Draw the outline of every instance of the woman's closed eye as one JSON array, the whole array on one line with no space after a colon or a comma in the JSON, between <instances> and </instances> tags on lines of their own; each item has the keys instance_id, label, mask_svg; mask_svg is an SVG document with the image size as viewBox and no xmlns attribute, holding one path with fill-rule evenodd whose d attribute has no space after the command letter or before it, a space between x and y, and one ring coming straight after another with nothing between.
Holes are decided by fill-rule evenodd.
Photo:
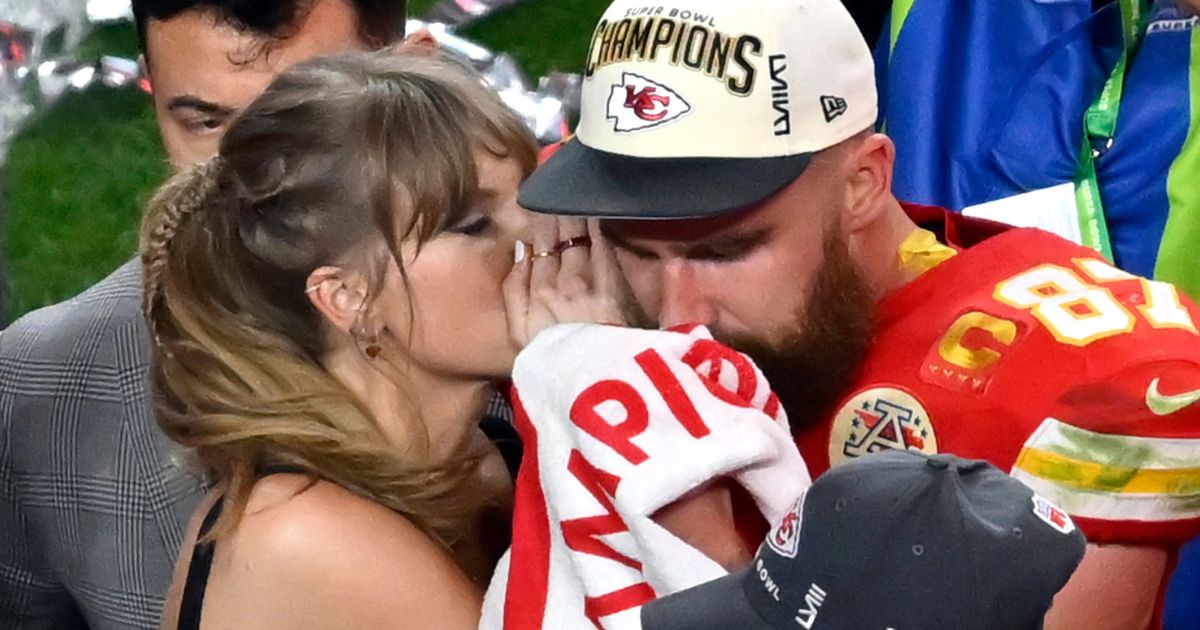
<instances>
[{"instance_id":1,"label":"woman's closed eye","mask_svg":"<svg viewBox=\"0 0 1200 630\"><path fill-rule=\"evenodd\" d=\"M457 224L449 229L450 232L469 236L479 236L490 232L494 226L494 223L490 217L486 215L473 214L466 217Z\"/></svg>"}]
</instances>

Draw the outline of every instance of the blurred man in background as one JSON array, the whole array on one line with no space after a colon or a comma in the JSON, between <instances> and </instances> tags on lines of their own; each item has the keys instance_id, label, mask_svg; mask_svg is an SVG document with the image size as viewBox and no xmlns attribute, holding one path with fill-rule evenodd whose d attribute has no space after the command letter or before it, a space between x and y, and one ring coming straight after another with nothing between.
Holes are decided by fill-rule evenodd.
<instances>
[{"instance_id":1,"label":"blurred man in background","mask_svg":"<svg viewBox=\"0 0 1200 630\"><path fill-rule=\"evenodd\" d=\"M156 628L185 523L202 495L202 481L183 467L156 426L148 391L148 343L142 317L141 265L133 260L73 300L27 314L0 335L0 628ZM156 114L167 156L175 167L211 158L229 121L261 92L275 75L296 63L325 53L385 47L404 34L405 0L133 0L133 8L142 50L142 68L152 84Z\"/></svg>"}]
</instances>

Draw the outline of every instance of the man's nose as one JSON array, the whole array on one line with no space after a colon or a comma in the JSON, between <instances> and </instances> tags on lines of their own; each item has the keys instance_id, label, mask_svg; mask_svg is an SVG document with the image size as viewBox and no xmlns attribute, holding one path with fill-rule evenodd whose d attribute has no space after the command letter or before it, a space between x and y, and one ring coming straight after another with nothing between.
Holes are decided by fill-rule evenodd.
<instances>
[{"instance_id":1,"label":"man's nose","mask_svg":"<svg viewBox=\"0 0 1200 630\"><path fill-rule=\"evenodd\" d=\"M662 269L662 299L659 316L661 328L669 328L684 324L713 324L716 318L716 311L702 283L687 261L673 260L664 263Z\"/></svg>"}]
</instances>

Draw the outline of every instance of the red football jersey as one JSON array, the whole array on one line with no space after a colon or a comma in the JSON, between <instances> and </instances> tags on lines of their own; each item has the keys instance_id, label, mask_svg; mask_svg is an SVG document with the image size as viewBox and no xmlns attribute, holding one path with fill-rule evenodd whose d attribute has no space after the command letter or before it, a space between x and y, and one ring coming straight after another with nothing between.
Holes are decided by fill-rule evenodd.
<instances>
[{"instance_id":1,"label":"red football jersey","mask_svg":"<svg viewBox=\"0 0 1200 630\"><path fill-rule=\"evenodd\" d=\"M891 447L987 460L1030 485L1035 491L1070 514L1092 543L1178 544L1200 532L1200 309L1170 285L1139 278L1114 268L1093 251L1039 230L1010 230L963 251L890 294L878 304L876 336L848 394L825 422L803 432L797 441L814 477L847 459Z\"/></svg>"}]
</instances>

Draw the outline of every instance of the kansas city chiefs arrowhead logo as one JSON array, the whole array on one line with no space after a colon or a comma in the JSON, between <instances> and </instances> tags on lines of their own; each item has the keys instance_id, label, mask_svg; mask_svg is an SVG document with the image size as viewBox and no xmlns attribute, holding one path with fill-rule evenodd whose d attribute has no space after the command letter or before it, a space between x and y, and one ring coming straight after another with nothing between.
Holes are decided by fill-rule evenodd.
<instances>
[{"instance_id":1,"label":"kansas city chiefs arrowhead logo","mask_svg":"<svg viewBox=\"0 0 1200 630\"><path fill-rule=\"evenodd\" d=\"M691 111L692 107L683 97L669 87L633 73L625 72L622 76L622 83L613 86L607 104L607 118L614 120L614 132L633 132L663 125L678 119Z\"/></svg>"},{"instance_id":2,"label":"kansas city chiefs arrowhead logo","mask_svg":"<svg viewBox=\"0 0 1200 630\"><path fill-rule=\"evenodd\" d=\"M778 554L788 558L795 558L798 551L799 536L802 518L803 502L808 491L804 491L797 499L779 523L766 539L766 544Z\"/></svg>"}]
</instances>

